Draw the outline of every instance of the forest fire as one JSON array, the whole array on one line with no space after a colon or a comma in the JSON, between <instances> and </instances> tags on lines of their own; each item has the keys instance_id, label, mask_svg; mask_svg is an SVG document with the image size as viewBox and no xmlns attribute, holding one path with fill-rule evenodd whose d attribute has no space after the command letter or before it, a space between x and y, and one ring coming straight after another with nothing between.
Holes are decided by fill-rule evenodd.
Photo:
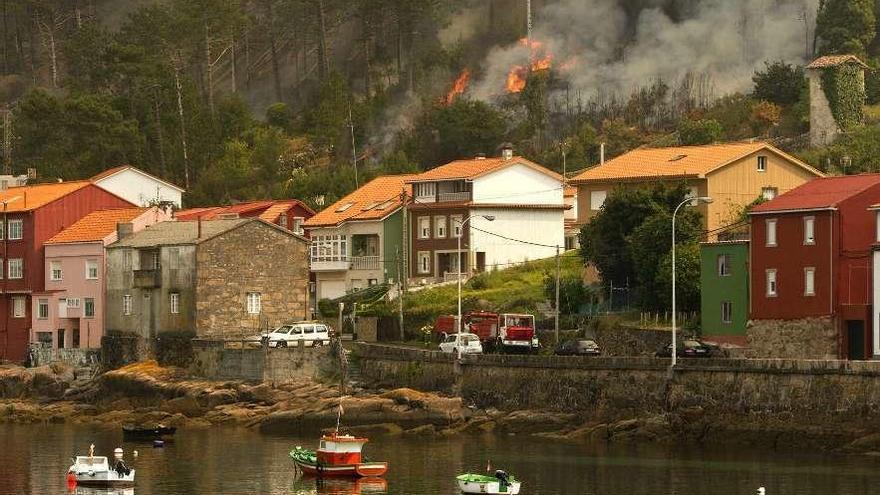
<instances>
[{"instance_id":1,"label":"forest fire","mask_svg":"<svg viewBox=\"0 0 880 495\"><path fill-rule=\"evenodd\" d=\"M469 69L465 68L456 79L448 93L442 100L442 105L448 106L452 104L458 95L464 94L463 93L467 87L470 76Z\"/></svg>"},{"instance_id":2,"label":"forest fire","mask_svg":"<svg viewBox=\"0 0 880 495\"><path fill-rule=\"evenodd\" d=\"M529 48L529 58L530 62L528 68L522 65L514 65L509 72L506 81L506 91L509 93L520 93L525 87L529 73L549 70L552 66L552 55L547 53L543 43L532 39L522 38L518 43Z\"/></svg>"}]
</instances>

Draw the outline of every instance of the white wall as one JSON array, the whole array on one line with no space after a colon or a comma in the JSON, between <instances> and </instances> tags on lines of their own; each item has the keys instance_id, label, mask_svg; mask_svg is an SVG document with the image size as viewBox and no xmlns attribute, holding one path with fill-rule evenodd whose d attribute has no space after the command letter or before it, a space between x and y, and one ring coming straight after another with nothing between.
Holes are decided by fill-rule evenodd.
<instances>
[{"instance_id":1,"label":"white wall","mask_svg":"<svg viewBox=\"0 0 880 495\"><path fill-rule=\"evenodd\" d=\"M515 164L473 180L473 201L477 203L530 204L549 204L560 205L564 203L562 185L561 181L522 164Z\"/></svg>"},{"instance_id":2,"label":"white wall","mask_svg":"<svg viewBox=\"0 0 880 495\"><path fill-rule=\"evenodd\" d=\"M490 222L483 218L476 217L469 222L471 239L471 261L475 263L475 252L486 252L486 270L492 270L494 264L500 269L508 268L510 264L554 256L556 252L555 247L541 247L501 238L475 229L476 228L510 238L552 246L559 246L564 250L564 214L562 209L473 209L472 213L478 215L495 215L495 220Z\"/></svg>"},{"instance_id":3,"label":"white wall","mask_svg":"<svg viewBox=\"0 0 880 495\"><path fill-rule=\"evenodd\" d=\"M334 299L343 295L354 288L353 280L360 280L362 287L366 287L369 279L376 279L381 283L384 279L384 263L379 263L378 269L333 271L320 271L314 272L316 276L316 287L318 299ZM346 245L347 249L347 255L351 256L352 244L351 235L368 235L375 234L379 236L379 260L385 260L382 222L377 221L346 223L337 228L317 228L307 229L312 237L322 235L344 235L348 236Z\"/></svg>"},{"instance_id":4,"label":"white wall","mask_svg":"<svg viewBox=\"0 0 880 495\"><path fill-rule=\"evenodd\" d=\"M129 168L120 172L97 181L96 185L140 206L148 206L157 198L161 201L170 201L180 208L182 199L182 191L171 187L166 184L140 172Z\"/></svg>"}]
</instances>

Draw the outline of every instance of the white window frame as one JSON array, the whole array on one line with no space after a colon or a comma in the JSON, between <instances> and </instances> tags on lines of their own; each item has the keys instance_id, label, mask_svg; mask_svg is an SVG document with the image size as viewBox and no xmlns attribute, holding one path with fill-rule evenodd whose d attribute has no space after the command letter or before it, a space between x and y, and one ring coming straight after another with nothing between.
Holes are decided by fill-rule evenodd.
<instances>
[{"instance_id":1,"label":"white window frame","mask_svg":"<svg viewBox=\"0 0 880 495\"><path fill-rule=\"evenodd\" d=\"M442 239L447 237L447 216L435 216L433 220L434 220L434 230L435 238Z\"/></svg>"},{"instance_id":2,"label":"white window frame","mask_svg":"<svg viewBox=\"0 0 880 495\"><path fill-rule=\"evenodd\" d=\"M417 270L419 274L430 274L431 263L430 259L431 255L430 251L419 251L417 255L418 264L417 266Z\"/></svg>"},{"instance_id":3,"label":"white window frame","mask_svg":"<svg viewBox=\"0 0 880 495\"><path fill-rule=\"evenodd\" d=\"M450 229L452 233L452 238L458 238L462 236L462 229L463 215L450 215ZM880 224L880 214L878 214L878 224Z\"/></svg>"},{"instance_id":4,"label":"white window frame","mask_svg":"<svg viewBox=\"0 0 880 495\"><path fill-rule=\"evenodd\" d=\"M775 199L778 195L778 188L774 187L771 187L762 187L761 193L761 197L765 200L770 200Z\"/></svg>"},{"instance_id":5,"label":"white window frame","mask_svg":"<svg viewBox=\"0 0 880 495\"><path fill-rule=\"evenodd\" d=\"M11 310L13 318L25 318L27 313L26 308L26 298L22 296L13 296L12 299L12 306Z\"/></svg>"},{"instance_id":6,"label":"white window frame","mask_svg":"<svg viewBox=\"0 0 880 495\"><path fill-rule=\"evenodd\" d=\"M97 280L99 277L99 273L98 264L97 260L86 260L85 265L85 276L86 280ZM94 271L94 274L91 272Z\"/></svg>"},{"instance_id":7,"label":"white window frame","mask_svg":"<svg viewBox=\"0 0 880 495\"><path fill-rule=\"evenodd\" d=\"M180 314L180 294L176 292L169 293L169 309L171 314Z\"/></svg>"},{"instance_id":8,"label":"white window frame","mask_svg":"<svg viewBox=\"0 0 880 495\"><path fill-rule=\"evenodd\" d=\"M778 246L777 231L777 219L773 218L774 219L765 219L765 247L774 247Z\"/></svg>"},{"instance_id":9,"label":"white window frame","mask_svg":"<svg viewBox=\"0 0 880 495\"><path fill-rule=\"evenodd\" d=\"M293 223L292 227L293 227L292 231L295 233L299 234L303 234L303 224L305 220L304 217L293 217ZM286 229L286 224L285 227Z\"/></svg>"},{"instance_id":10,"label":"white window frame","mask_svg":"<svg viewBox=\"0 0 880 495\"><path fill-rule=\"evenodd\" d=\"M804 232L804 239L803 241L804 245L815 245L815 216L808 216L803 218Z\"/></svg>"},{"instance_id":11,"label":"white window frame","mask_svg":"<svg viewBox=\"0 0 880 495\"><path fill-rule=\"evenodd\" d=\"M44 320L49 318L49 300L45 298L39 298L37 306L37 319Z\"/></svg>"},{"instance_id":12,"label":"white window frame","mask_svg":"<svg viewBox=\"0 0 880 495\"><path fill-rule=\"evenodd\" d=\"M596 190L594 191L590 191L590 211L599 211L602 207L607 199L607 190Z\"/></svg>"},{"instance_id":13,"label":"white window frame","mask_svg":"<svg viewBox=\"0 0 880 495\"><path fill-rule=\"evenodd\" d=\"M430 239L431 233L431 218L428 216L423 216L417 218L418 226L418 239Z\"/></svg>"},{"instance_id":14,"label":"white window frame","mask_svg":"<svg viewBox=\"0 0 880 495\"><path fill-rule=\"evenodd\" d=\"M778 284L777 269L766 269L765 272L765 293L766 297L778 297Z\"/></svg>"},{"instance_id":15,"label":"white window frame","mask_svg":"<svg viewBox=\"0 0 880 495\"><path fill-rule=\"evenodd\" d=\"M732 301L721 301L721 324L732 324Z\"/></svg>"},{"instance_id":16,"label":"white window frame","mask_svg":"<svg viewBox=\"0 0 880 495\"><path fill-rule=\"evenodd\" d=\"M757 171L762 173L767 171L767 167L768 163L766 155L761 155L757 156Z\"/></svg>"},{"instance_id":17,"label":"white window frame","mask_svg":"<svg viewBox=\"0 0 880 495\"><path fill-rule=\"evenodd\" d=\"M348 260L347 249L348 245L347 240L347 235L331 234L333 235L317 235L312 237L311 252L311 260L314 262L335 262Z\"/></svg>"},{"instance_id":18,"label":"white window frame","mask_svg":"<svg viewBox=\"0 0 880 495\"><path fill-rule=\"evenodd\" d=\"M129 271L133 269L133 250L130 248L125 248L122 253L123 263L123 269Z\"/></svg>"},{"instance_id":19,"label":"white window frame","mask_svg":"<svg viewBox=\"0 0 880 495\"><path fill-rule=\"evenodd\" d=\"M180 252L179 248L168 248L168 265L169 270L174 270L179 269L180 261Z\"/></svg>"},{"instance_id":20,"label":"white window frame","mask_svg":"<svg viewBox=\"0 0 880 495\"><path fill-rule=\"evenodd\" d=\"M68 308L80 308L81 306L81 300L80 298L68 297L66 300L66 304Z\"/></svg>"},{"instance_id":21,"label":"white window frame","mask_svg":"<svg viewBox=\"0 0 880 495\"><path fill-rule=\"evenodd\" d=\"M9 280L18 279L23 279L24 265L24 260L21 258L13 258L7 260L7 276Z\"/></svg>"},{"instance_id":22,"label":"white window frame","mask_svg":"<svg viewBox=\"0 0 880 495\"><path fill-rule=\"evenodd\" d=\"M246 292L246 305L247 313L253 315L257 315L261 313L261 292Z\"/></svg>"},{"instance_id":23,"label":"white window frame","mask_svg":"<svg viewBox=\"0 0 880 495\"><path fill-rule=\"evenodd\" d=\"M804 296L816 296L815 285L815 267L804 267Z\"/></svg>"},{"instance_id":24,"label":"white window frame","mask_svg":"<svg viewBox=\"0 0 880 495\"><path fill-rule=\"evenodd\" d=\"M19 240L23 239L23 219L10 219L8 226L8 240Z\"/></svg>"},{"instance_id":25,"label":"white window frame","mask_svg":"<svg viewBox=\"0 0 880 495\"><path fill-rule=\"evenodd\" d=\"M63 266L61 261L50 261L50 281L63 281Z\"/></svg>"},{"instance_id":26,"label":"white window frame","mask_svg":"<svg viewBox=\"0 0 880 495\"><path fill-rule=\"evenodd\" d=\"M717 273L719 277L728 277L732 275L731 271L731 267L732 257L730 254L719 254L716 261ZM725 273L724 268L727 268Z\"/></svg>"},{"instance_id":27,"label":"white window frame","mask_svg":"<svg viewBox=\"0 0 880 495\"><path fill-rule=\"evenodd\" d=\"M95 298L84 298L83 303L83 314L84 318L94 318L96 311L95 302ZM91 312L88 310L91 304Z\"/></svg>"},{"instance_id":28,"label":"white window frame","mask_svg":"<svg viewBox=\"0 0 880 495\"><path fill-rule=\"evenodd\" d=\"M132 296L129 294L124 294L123 297L122 307L123 315L128 316L132 315Z\"/></svg>"}]
</instances>

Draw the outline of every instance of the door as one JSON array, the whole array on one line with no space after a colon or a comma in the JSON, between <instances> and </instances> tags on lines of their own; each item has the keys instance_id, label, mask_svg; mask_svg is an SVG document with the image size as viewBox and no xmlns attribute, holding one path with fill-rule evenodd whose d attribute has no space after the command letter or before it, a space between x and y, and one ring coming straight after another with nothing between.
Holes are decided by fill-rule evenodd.
<instances>
[{"instance_id":1,"label":"door","mask_svg":"<svg viewBox=\"0 0 880 495\"><path fill-rule=\"evenodd\" d=\"M486 259L485 252L476 252L476 272L485 272L485 260Z\"/></svg>"},{"instance_id":2,"label":"door","mask_svg":"<svg viewBox=\"0 0 880 495\"><path fill-rule=\"evenodd\" d=\"M864 321L860 320L846 320L848 351L848 359L853 360L865 360L865 355L864 336L865 326Z\"/></svg>"},{"instance_id":3,"label":"door","mask_svg":"<svg viewBox=\"0 0 880 495\"><path fill-rule=\"evenodd\" d=\"M57 349L61 349L65 348L65 330L63 329L58 329L57 334Z\"/></svg>"}]
</instances>

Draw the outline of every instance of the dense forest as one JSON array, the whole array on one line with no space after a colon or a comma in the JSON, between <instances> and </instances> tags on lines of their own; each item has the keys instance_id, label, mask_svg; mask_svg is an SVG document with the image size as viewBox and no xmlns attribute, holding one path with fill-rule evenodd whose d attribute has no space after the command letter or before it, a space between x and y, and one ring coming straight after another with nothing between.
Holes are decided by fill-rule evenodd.
<instances>
[{"instance_id":1,"label":"dense forest","mask_svg":"<svg viewBox=\"0 0 880 495\"><path fill-rule=\"evenodd\" d=\"M76 179L127 162L187 187L189 205L278 197L298 197L320 208L374 175L425 169L455 158L495 153L501 142L513 142L517 152L559 170L573 171L597 163L599 143L604 143L609 157L641 145L688 144L762 136L797 151L809 117L801 65L819 53L855 53L875 67L880 53L875 0L745 0L736 3L713 0L207 0L0 0L0 91L5 169L18 174L35 167L39 180ZM880 144L875 125L851 132L827 150L802 150L800 155L826 169L836 167L844 155L850 172L871 169ZM868 77L869 103L877 103L880 90L872 71Z\"/></svg>"}]
</instances>

